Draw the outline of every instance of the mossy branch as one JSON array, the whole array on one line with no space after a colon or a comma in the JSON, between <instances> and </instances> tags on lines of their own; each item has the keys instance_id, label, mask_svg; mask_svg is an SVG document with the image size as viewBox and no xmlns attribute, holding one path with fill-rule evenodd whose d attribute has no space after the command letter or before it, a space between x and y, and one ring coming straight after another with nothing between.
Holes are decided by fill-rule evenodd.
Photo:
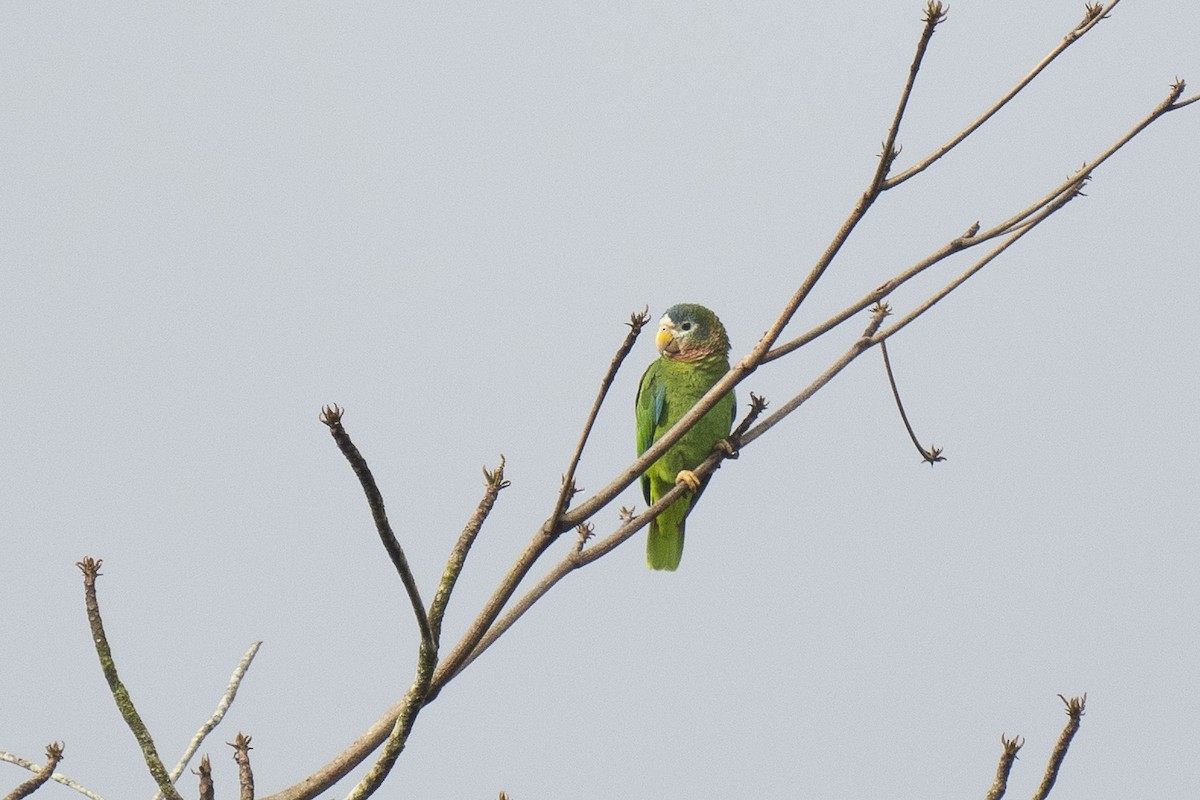
<instances>
[{"instance_id":1,"label":"mossy branch","mask_svg":"<svg viewBox=\"0 0 1200 800\"><path fill-rule=\"evenodd\" d=\"M86 557L76 564L84 575L85 602L94 645L99 659L101 668L118 709L137 741L148 769L163 796L169 800L182 800L157 752L151 736L135 706L129 693L119 677L103 625L98 604L96 583L103 560Z\"/></svg>"}]
</instances>

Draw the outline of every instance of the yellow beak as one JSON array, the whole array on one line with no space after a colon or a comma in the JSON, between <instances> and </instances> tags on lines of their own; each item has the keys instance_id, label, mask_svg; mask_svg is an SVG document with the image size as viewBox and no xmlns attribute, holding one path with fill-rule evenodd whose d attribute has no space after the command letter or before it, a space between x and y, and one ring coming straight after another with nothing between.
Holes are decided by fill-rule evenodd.
<instances>
[{"instance_id":1,"label":"yellow beak","mask_svg":"<svg viewBox=\"0 0 1200 800\"><path fill-rule=\"evenodd\" d=\"M661 352L674 340L672 335L664 326L658 330L656 337L656 347L659 352Z\"/></svg>"}]
</instances>

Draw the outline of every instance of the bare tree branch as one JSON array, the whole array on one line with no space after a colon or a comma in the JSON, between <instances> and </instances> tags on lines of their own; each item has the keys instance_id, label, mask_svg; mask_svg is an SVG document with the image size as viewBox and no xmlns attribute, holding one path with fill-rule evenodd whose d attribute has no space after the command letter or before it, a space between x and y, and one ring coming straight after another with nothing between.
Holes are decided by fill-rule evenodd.
<instances>
[{"instance_id":1,"label":"bare tree branch","mask_svg":"<svg viewBox=\"0 0 1200 800\"><path fill-rule=\"evenodd\" d=\"M501 454L499 466L494 470L483 470L486 482L486 490L475 511L464 528L452 551L432 603L429 616L435 645L440 643L441 625L449 599L470 549L487 517L490 513L501 490L508 487L509 483L504 477L505 458Z\"/></svg>"},{"instance_id":2,"label":"bare tree branch","mask_svg":"<svg viewBox=\"0 0 1200 800\"><path fill-rule=\"evenodd\" d=\"M803 390L780 407L765 419L752 427L740 438L743 446L752 443L798 408L838 374L855 359L874 344L872 337L878 329L884 317L883 313L875 313L861 336L850 346L848 350Z\"/></svg>"},{"instance_id":3,"label":"bare tree branch","mask_svg":"<svg viewBox=\"0 0 1200 800\"><path fill-rule=\"evenodd\" d=\"M549 534L539 531L518 558L516 563L502 579L500 585L485 604L482 610L448 656L442 659L433 678L431 696L436 697L442 687L461 670L478 644L511 598L517 587L540 557L557 540L557 534Z\"/></svg>"},{"instance_id":4,"label":"bare tree branch","mask_svg":"<svg viewBox=\"0 0 1200 800\"><path fill-rule=\"evenodd\" d=\"M939 0L929 0L926 6L924 18L924 26L894 117L884 142L879 162L868 192L875 197L884 189L887 176L900 151L896 144L901 123L914 87L919 70L929 43L938 25L947 18L947 10Z\"/></svg>"},{"instance_id":5,"label":"bare tree branch","mask_svg":"<svg viewBox=\"0 0 1200 800\"><path fill-rule=\"evenodd\" d=\"M102 796L88 789L69 777L56 772L50 776L52 780L74 790L92 800L105 800ZM8 762L21 767L31 772L39 772L43 767L6 751L0 751L0 761Z\"/></svg>"},{"instance_id":6,"label":"bare tree branch","mask_svg":"<svg viewBox=\"0 0 1200 800\"><path fill-rule=\"evenodd\" d=\"M892 394L903 423L912 442L921 455L923 460L931 465L945 460L941 449L933 445L927 450L921 445L906 414L894 376L887 350L886 341L881 341L879 345ZM881 313L887 314L886 306L881 307Z\"/></svg>"},{"instance_id":7,"label":"bare tree branch","mask_svg":"<svg viewBox=\"0 0 1200 800\"><path fill-rule=\"evenodd\" d=\"M427 615L416 582L403 551L388 521L382 496L367 463L346 432L341 422L343 410L335 404L323 407L320 417L321 422L327 425L337 445L354 470L366 495L379 536L407 592L423 641L433 646L434 639Z\"/></svg>"},{"instance_id":8,"label":"bare tree branch","mask_svg":"<svg viewBox=\"0 0 1200 800\"><path fill-rule=\"evenodd\" d=\"M642 330L650 319L647 307L642 312L631 314L629 324L630 331L612 359L608 370L603 378L596 398L586 421L579 441L569 463L550 521L553 528L577 490L574 479L576 470L602 404L620 367L632 349Z\"/></svg>"},{"instance_id":9,"label":"bare tree branch","mask_svg":"<svg viewBox=\"0 0 1200 800\"><path fill-rule=\"evenodd\" d=\"M1078 194L1088 175L1078 173L1027 208L982 233L978 222L973 223L963 234L952 239L926 257L869 292L857 301L800 336L773 349L764 356L762 363L768 363L792 352L822 336L864 310L882 301L898 288L935 265L952 256L1004 235L1013 236L947 289L943 296L996 257L1018 238Z\"/></svg>"},{"instance_id":10,"label":"bare tree branch","mask_svg":"<svg viewBox=\"0 0 1200 800\"><path fill-rule=\"evenodd\" d=\"M884 189L890 189L904 182L926 169L953 149L977 130L1008 103L1027 86L1051 63L1068 48L1110 14L1120 0L1113 0L1105 8L1089 5L1083 21L1075 26L1036 66L997 101L964 129L924 159L885 182Z\"/></svg>"},{"instance_id":11,"label":"bare tree branch","mask_svg":"<svg viewBox=\"0 0 1200 800\"><path fill-rule=\"evenodd\" d=\"M1010 739L1001 734L1001 741L1003 749L997 768L996 775L993 783L985 797L985 800L1001 800L1006 791L1008 778L1018 753L1024 742L1019 736Z\"/></svg>"},{"instance_id":12,"label":"bare tree branch","mask_svg":"<svg viewBox=\"0 0 1200 800\"><path fill-rule=\"evenodd\" d=\"M735 438L735 447L752 443L811 397L859 355L902 329L1023 236L1074 198L1092 171L1159 116L1198 99L1180 100L1183 82L1177 81L1168 100L1108 151L1026 209L981 233L978 223L922 261L867 294L863 299L793 341L777 346L780 337L878 195L928 167L986 121L1034 79L1063 50L1089 30L1120 1L1115 0L1105 7L1090 7L1086 17L1053 52L984 115L924 162L891 179L886 178L899 149L894 144L933 29L945 18L944 7L935 1L927 4L925 26L873 178L824 251L760 340L683 418L605 486L574 508L567 508L576 489L574 472L614 373L632 346L629 336L612 361L557 496L552 514L544 521L447 657L437 664L425 695L420 695L421 663L412 689L349 748L304 781L273 796L269 800L298 800L312 797L344 775L392 732L388 747L402 747L413 717L450 681L485 650L563 576L610 551L634 533L684 490L677 487L636 519L630 512L616 532L589 547L582 541L519 601L509 605L530 570L562 533L586 525L595 513L608 505L698 422L721 398L763 364L776 359L827 332L873 304L880 302L900 285L953 254L999 238L993 250L896 323L882 330L883 313L874 313L866 331L853 342L844 354L793 398ZM479 528L469 524L461 559L454 554L442 579L448 591ZM696 471L707 476L729 455L715 451ZM430 637L434 646L440 637L440 624L446 601L435 601L438 632Z\"/></svg>"},{"instance_id":13,"label":"bare tree branch","mask_svg":"<svg viewBox=\"0 0 1200 800\"><path fill-rule=\"evenodd\" d=\"M982 241L992 238L1000 231L1012 231L1003 243L900 320L881 332L875 337L876 341L884 341L918 318L989 263L1001 253L1023 236L1062 208L1074 198L1080 196L1080 191L1094 169L1108 159L1156 120L1177 107L1176 103L1185 86L1182 81L1177 81L1166 98L1142 120L1087 166L1086 171L1081 170L1029 209L984 233L978 234L978 239Z\"/></svg>"},{"instance_id":14,"label":"bare tree branch","mask_svg":"<svg viewBox=\"0 0 1200 800\"><path fill-rule=\"evenodd\" d=\"M239 794L240 800L254 800L254 780L249 755L251 748L251 737L239 732L234 741L226 743L235 749L234 759L239 769L239 784L240 790Z\"/></svg>"},{"instance_id":15,"label":"bare tree branch","mask_svg":"<svg viewBox=\"0 0 1200 800\"><path fill-rule=\"evenodd\" d=\"M403 749L416 718L427 701L437 659L435 651L425 643L422 643L416 675L412 685L400 703L401 709L397 716L379 757L374 765L348 795L346 800L364 800L369 797L382 785Z\"/></svg>"},{"instance_id":16,"label":"bare tree branch","mask_svg":"<svg viewBox=\"0 0 1200 800\"><path fill-rule=\"evenodd\" d=\"M181 800L157 752L150 734L135 707L128 691L119 678L103 625L97 599L96 582L103 560L86 557L77 564L84 576L85 602L94 645L111 694L123 718L138 742L145 762L162 795L170 800Z\"/></svg>"},{"instance_id":17,"label":"bare tree branch","mask_svg":"<svg viewBox=\"0 0 1200 800\"><path fill-rule=\"evenodd\" d=\"M329 763L297 784L271 796L271 800L295 800L314 797L330 788L382 744L386 746L373 768L353 790L353 796L363 798L370 796L382 783L402 751L418 713L437 693L430 691L434 669L437 665L437 644L440 639L441 625L448 602L470 549L499 494L509 483L504 477L505 460L503 455L496 470L483 470L487 485L485 493L452 550L428 615L432 639L429 643L423 643L419 651L417 675L406 694L353 743Z\"/></svg>"},{"instance_id":18,"label":"bare tree branch","mask_svg":"<svg viewBox=\"0 0 1200 800\"><path fill-rule=\"evenodd\" d=\"M176 783L207 736L222 720L236 696L240 683L263 642L259 641L253 643L237 664L231 676L225 692L219 701L216 709L211 717L204 723L190 742L180 760L170 773L172 784ZM154 794L154 800L159 800L162 796L161 792Z\"/></svg>"},{"instance_id":19,"label":"bare tree branch","mask_svg":"<svg viewBox=\"0 0 1200 800\"><path fill-rule=\"evenodd\" d=\"M63 744L55 742L46 746L46 763L30 778L20 784L5 796L4 800L21 800L30 795L51 779L57 766L63 758Z\"/></svg>"},{"instance_id":20,"label":"bare tree branch","mask_svg":"<svg viewBox=\"0 0 1200 800\"><path fill-rule=\"evenodd\" d=\"M763 336L747 355L733 365L729 372L702 397L692 409L658 439L613 481L579 506L556 521L548 520L541 529L545 532L570 529L587 519L614 499L639 477L689 430L724 396L758 368L804 301L819 281L853 231L885 187L885 177L896 154L894 144L912 89L934 29L945 18L942 3L929 2L926 9L925 23L904 88L876 170L870 183L823 253Z\"/></svg>"},{"instance_id":21,"label":"bare tree branch","mask_svg":"<svg viewBox=\"0 0 1200 800\"><path fill-rule=\"evenodd\" d=\"M1081 719L1085 712L1086 698L1086 692L1081 696L1068 699L1060 694L1060 699L1064 702L1069 719L1060 736L1052 753L1040 786L1033 796L1033 800L1044 800L1050 793L1057 779L1058 774L1069 747L1081 724Z\"/></svg>"},{"instance_id":22,"label":"bare tree branch","mask_svg":"<svg viewBox=\"0 0 1200 800\"><path fill-rule=\"evenodd\" d=\"M543 532L559 532L578 525L607 504L632 483L725 395L766 360L766 356L800 306L815 286L852 232L887 185L884 179L896 154L894 144L915 80L934 29L945 17L943 4L931 1L926 8L925 23L909 73L875 173L871 182L820 258L771 326L749 354L732 366L731 370L682 418L613 481L571 512L558 519L550 519L542 527Z\"/></svg>"}]
</instances>

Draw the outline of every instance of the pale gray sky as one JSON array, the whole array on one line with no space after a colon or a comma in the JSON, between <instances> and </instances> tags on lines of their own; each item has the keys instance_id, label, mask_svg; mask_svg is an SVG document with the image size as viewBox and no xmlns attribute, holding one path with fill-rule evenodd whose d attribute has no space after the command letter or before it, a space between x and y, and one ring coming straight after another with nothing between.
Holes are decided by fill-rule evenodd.
<instances>
[{"instance_id":1,"label":"pale gray sky","mask_svg":"<svg viewBox=\"0 0 1200 800\"><path fill-rule=\"evenodd\" d=\"M337 402L376 475L426 596L501 452L512 480L475 550L445 623L452 640L546 515L596 386L633 310L702 301L720 313L741 356L765 329L867 183L922 25L913 3L600 4L114 5L8 3L0 14L0 312L6 337L0 352L0 535L4 536L0 748L39 760L46 742L66 741L64 771L109 799L151 796L154 787L108 694L90 643L75 560L102 556L101 604L122 675L170 764L211 711L238 657L254 639L266 642L225 723L209 740L222 797L236 791L228 739L250 733L260 794L286 787L342 749L406 689L413 671L416 629L352 474L316 417L322 403ZM1066 718L1055 695L1088 692L1089 710L1053 797L1187 797L1200 782L1197 491L1200 481L1197 363L1197 106L1166 118L1099 172L1083 198L892 343L893 360L919 437L946 448L946 464L924 468L906 439L873 352L719 474L692 518L682 568L671 576L646 570L642 536L560 586L425 711L382 797L513 798L979 797L991 782L1003 732L1026 737L1009 795L1029 796ZM1184 76L1200 90L1200 6L1128 0L1014 105L933 171L883 198L797 320L803 329L967 227L1008 217L1120 136ZM903 167L953 133L1035 64L1082 15L1082 2L956 3L935 37L901 138ZM653 349L647 336L617 381L578 478L597 489L633 457L632 393ZM744 386L781 405L862 329L859 319L831 341L755 374ZM893 300L903 311L965 261ZM15 787L27 774L0 763L0 787ZM596 520L601 533L617 524L615 507ZM76 797L54 785L38 797Z\"/></svg>"}]
</instances>

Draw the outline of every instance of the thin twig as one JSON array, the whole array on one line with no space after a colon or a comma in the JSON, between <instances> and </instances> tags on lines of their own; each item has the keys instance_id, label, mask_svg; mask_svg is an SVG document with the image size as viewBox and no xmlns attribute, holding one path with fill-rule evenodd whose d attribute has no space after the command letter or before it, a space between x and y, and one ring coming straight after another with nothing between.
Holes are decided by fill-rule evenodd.
<instances>
[{"instance_id":1,"label":"thin twig","mask_svg":"<svg viewBox=\"0 0 1200 800\"><path fill-rule=\"evenodd\" d=\"M105 800L102 796L88 789L67 776L57 772L51 775L51 779L78 792L91 800ZM4 751L0 751L0 761L8 762L26 769L31 772L38 772L43 767L14 754Z\"/></svg>"},{"instance_id":2,"label":"thin twig","mask_svg":"<svg viewBox=\"0 0 1200 800\"><path fill-rule=\"evenodd\" d=\"M891 189L923 171L948 153L977 130L1006 105L1060 55L1108 15L1121 0L1113 0L1110 4L1096 13L1087 15L1083 22L1077 25L1025 76L972 123L928 156L885 182L884 189Z\"/></svg>"},{"instance_id":3,"label":"thin twig","mask_svg":"<svg viewBox=\"0 0 1200 800\"><path fill-rule=\"evenodd\" d=\"M879 162L868 192L875 196L886 187L885 182L895 159L899 154L896 142L903 117L912 93L919 70L929 43L938 25L945 20L947 15L944 5L936 0L929 0L925 9L924 26L893 120L884 142Z\"/></svg>"},{"instance_id":4,"label":"thin twig","mask_svg":"<svg viewBox=\"0 0 1200 800\"><path fill-rule=\"evenodd\" d=\"M439 664L433 679L432 696L436 696L444 685L461 670L472 652L500 614L515 592L517 587L540 557L557 540L557 534L549 535L539 531L518 558L514 565L502 579L499 586L484 605L481 611L449 654Z\"/></svg>"},{"instance_id":5,"label":"thin twig","mask_svg":"<svg viewBox=\"0 0 1200 800\"><path fill-rule=\"evenodd\" d=\"M225 692L219 701L216 709L213 714L201 727L188 745L180 760L170 773L171 782L176 783L207 736L222 720L235 698L241 682L263 642L259 641L253 643L237 664L230 678ZM161 793L155 793L154 800L161 798Z\"/></svg>"},{"instance_id":6,"label":"thin twig","mask_svg":"<svg viewBox=\"0 0 1200 800\"><path fill-rule=\"evenodd\" d=\"M876 342L882 342L894 335L928 311L935 305L968 280L1020 239L1060 209L1077 194L1064 194L1057 203L1045 209L1041 213L1030 219L970 267L892 325L876 334L874 338Z\"/></svg>"},{"instance_id":7,"label":"thin twig","mask_svg":"<svg viewBox=\"0 0 1200 800\"><path fill-rule=\"evenodd\" d=\"M170 800L181 800L155 747L151 735L136 709L128 691L120 680L103 625L97 599L96 582L103 560L86 557L77 564L84 576L85 602L94 645L111 694L123 718L138 742L148 769L163 795Z\"/></svg>"},{"instance_id":8,"label":"thin twig","mask_svg":"<svg viewBox=\"0 0 1200 800\"><path fill-rule=\"evenodd\" d=\"M1175 81L1167 97L1144 118L1093 161L1030 207L987 231L980 233L973 225L967 236L958 237L940 250L939 254L960 250L974 240L985 241L1007 234L1002 243L960 275L898 321L887 328L874 333L866 340L861 338L815 382L750 431L743 439L747 443L756 439L801 405L819 388L870 346L885 341L922 315L1026 234L1074 199L1095 168L1106 161L1162 115L1178 108L1178 101L1184 89L1184 81ZM914 273L915 268L884 285L884 296L897 285L900 278L906 279Z\"/></svg>"},{"instance_id":9,"label":"thin twig","mask_svg":"<svg viewBox=\"0 0 1200 800\"><path fill-rule=\"evenodd\" d=\"M798 408L831 380L860 355L875 344L872 339L883 319L883 314L875 314L862 334L840 357L806 387L765 419L749 429L741 438L742 446L752 443Z\"/></svg>"},{"instance_id":10,"label":"thin twig","mask_svg":"<svg viewBox=\"0 0 1200 800\"><path fill-rule=\"evenodd\" d=\"M429 617L434 643L439 645L443 617L451 595L469 551L487 517L490 513L501 490L508 487L509 483L504 476L505 458L501 455L499 464L495 470L483 470L486 482L485 494L461 533L451 553L431 605Z\"/></svg>"},{"instance_id":11,"label":"thin twig","mask_svg":"<svg viewBox=\"0 0 1200 800\"><path fill-rule=\"evenodd\" d=\"M923 460L931 465L946 460L941 454L942 450L932 444L928 451L921 445L906 414L893 373L885 341L881 341L879 344L887 376L895 402L904 425L912 442L921 455Z\"/></svg>"},{"instance_id":12,"label":"thin twig","mask_svg":"<svg viewBox=\"0 0 1200 800\"><path fill-rule=\"evenodd\" d=\"M1001 734L1001 739L1003 750L998 764L995 778L993 783L985 797L985 800L1001 800L1007 790L1007 782L1018 752L1023 745L1023 740L1018 736L1010 739Z\"/></svg>"},{"instance_id":13,"label":"thin twig","mask_svg":"<svg viewBox=\"0 0 1200 800\"><path fill-rule=\"evenodd\" d=\"M550 519L552 528L566 508L570 500L578 490L575 483L575 473L590 434L601 407L620 367L634 346L643 328L650 320L648 307L641 312L631 314L628 325L630 329L623 342L612 359L608 370L602 379L601 384L562 482L562 486Z\"/></svg>"},{"instance_id":14,"label":"thin twig","mask_svg":"<svg viewBox=\"0 0 1200 800\"><path fill-rule=\"evenodd\" d=\"M439 663L432 682L431 697L436 697L442 687L461 670L483 637L498 617L532 567L561 533L585 521L586 516L566 527L565 520L580 515L578 509L565 514L565 504L574 488L573 473L564 477L563 488L554 514L546 520L503 579L451 652ZM597 411L616 372L649 317L644 314L631 316L630 331L611 363L600 393L594 405L593 412ZM575 452L581 453L594 413ZM678 423L673 430L681 428Z\"/></svg>"},{"instance_id":15,"label":"thin twig","mask_svg":"<svg viewBox=\"0 0 1200 800\"><path fill-rule=\"evenodd\" d=\"M392 752L385 752L375 766L380 770L374 777L386 776L384 769L390 769L400 751L421 707L431 701L436 695L425 681L425 672L432 674L433 665L426 664L426 653L434 652L423 646L418 655L418 673L408 691L350 746L329 763L300 782L272 796L267 800L296 800L314 797L327 790L364 760L383 743L391 741L400 748ZM441 626L447 604L468 552L501 491L510 484L504 477L505 460L501 455L500 465L494 470L483 469L488 488L453 548L429 612L429 618L435 645L440 638ZM374 791L378 784L362 786L362 791ZM384 756L390 757L388 762L383 762Z\"/></svg>"},{"instance_id":16,"label":"thin twig","mask_svg":"<svg viewBox=\"0 0 1200 800\"><path fill-rule=\"evenodd\" d=\"M299 783L271 796L266 800L296 800L313 797L329 788L362 761L392 734L401 731L405 737L420 709L412 704L414 697L421 695L420 683L414 680L414 686L350 746L329 763ZM479 633L477 638L469 638L470 631L459 641L464 655L442 659L423 696L423 703L432 702L446 683L487 648L500 633L491 634L483 646L479 641L489 634L496 621L493 617L485 626L476 621ZM484 472L489 480L489 490L472 520L481 524L495 497L491 495L508 485L503 478L502 466L496 472ZM622 529L627 539L682 492L682 488L673 488L659 503L640 517L641 524L632 530ZM542 546L535 551L531 544L518 562L526 574L537 558L555 540L539 536L534 542ZM609 550L615 543L591 555L593 548L589 548L582 563L588 563ZM507 623L496 628L505 630L519 617L518 613L506 617ZM469 523L463 536L473 536L479 528ZM711 467L700 465L695 471L700 475L708 474ZM440 620L441 611L431 611L431 620ZM762 408L751 411L750 419L755 418ZM717 452L715 460L728 456ZM472 642L469 652L464 643Z\"/></svg>"},{"instance_id":17,"label":"thin twig","mask_svg":"<svg viewBox=\"0 0 1200 800\"><path fill-rule=\"evenodd\" d=\"M886 281L840 312L835 314L800 336L774 348L767 353L762 360L763 364L776 360L804 346L839 326L868 308L880 302L898 288L910 280L941 261L975 244L974 238L978 232L977 223L963 235L952 240L905 271Z\"/></svg>"},{"instance_id":18,"label":"thin twig","mask_svg":"<svg viewBox=\"0 0 1200 800\"><path fill-rule=\"evenodd\" d=\"M46 746L46 763L31 777L14 788L9 794L5 796L4 800L22 800L43 786L53 775L57 766L63 758L63 745L57 741Z\"/></svg>"},{"instance_id":19,"label":"thin twig","mask_svg":"<svg viewBox=\"0 0 1200 800\"><path fill-rule=\"evenodd\" d=\"M882 301L898 288L935 265L950 257L1007 234L1023 233L1057 209L1078 194L1078 190L1088 178L1087 174L1077 173L1027 208L985 231L980 231L978 222L973 223L964 234L957 236L912 266L881 284L854 303L798 337L776 347L767 353L762 360L764 364L776 360L822 336L869 307ZM979 264L985 264L1008 247L1010 241Z\"/></svg>"},{"instance_id":20,"label":"thin twig","mask_svg":"<svg viewBox=\"0 0 1200 800\"><path fill-rule=\"evenodd\" d=\"M1179 100L1186 84L1179 80L1172 84L1168 96L1132 128L1081 170L1058 186L1036 203L1008 220L977 236L981 240L1008 233L1003 243L961 275L899 321L875 336L877 341L885 340L912 322L1032 229L1055 213L1076 197L1095 169L1110 158L1159 118L1180 107Z\"/></svg>"},{"instance_id":21,"label":"thin twig","mask_svg":"<svg viewBox=\"0 0 1200 800\"><path fill-rule=\"evenodd\" d=\"M240 800L254 800L254 779L249 756L251 748L251 737L239 732L236 736L234 741L227 743L235 750L234 759L239 769L239 784L240 790L239 794Z\"/></svg>"},{"instance_id":22,"label":"thin twig","mask_svg":"<svg viewBox=\"0 0 1200 800\"><path fill-rule=\"evenodd\" d=\"M1060 694L1060 699L1064 702L1069 719L1060 736L1051 755L1040 786L1033 796L1033 800L1045 800L1054 786L1063 761L1073 738L1080 728L1082 716L1085 714L1086 692L1080 697L1074 697L1069 699Z\"/></svg>"},{"instance_id":23,"label":"thin twig","mask_svg":"<svg viewBox=\"0 0 1200 800\"><path fill-rule=\"evenodd\" d=\"M343 410L335 404L322 407L320 421L328 427L339 449L352 467L366 495L379 537L401 579L416 618L422 640L432 645L434 640L424 605L414 577L403 551L388 521L382 496L367 463L345 430L341 422Z\"/></svg>"}]
</instances>

